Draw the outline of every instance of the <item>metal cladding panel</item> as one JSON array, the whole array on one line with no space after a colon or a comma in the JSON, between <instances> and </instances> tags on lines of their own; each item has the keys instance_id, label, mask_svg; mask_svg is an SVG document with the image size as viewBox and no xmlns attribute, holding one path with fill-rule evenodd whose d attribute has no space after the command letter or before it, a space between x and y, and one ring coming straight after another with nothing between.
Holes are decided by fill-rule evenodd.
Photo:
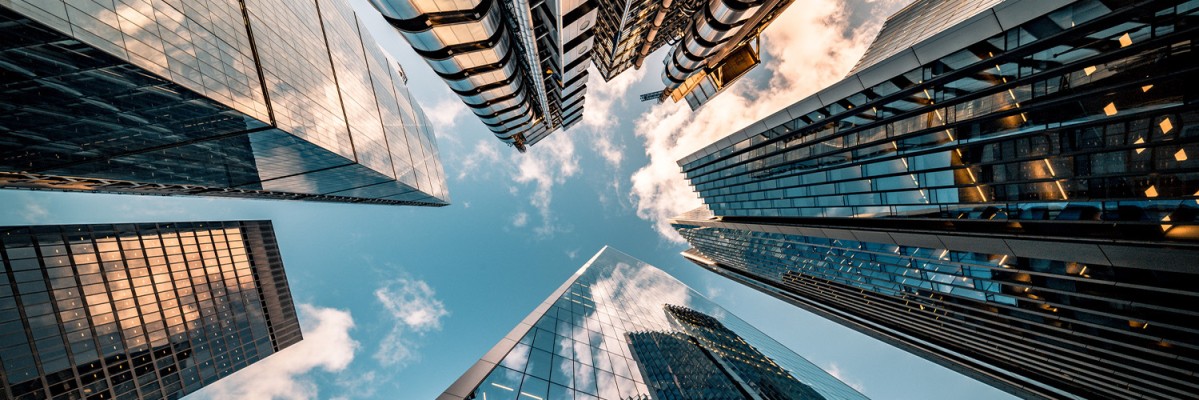
<instances>
[{"instance_id":1,"label":"metal cladding panel","mask_svg":"<svg viewBox=\"0 0 1199 400\"><path fill-rule=\"evenodd\" d=\"M577 19L562 28L561 33L561 38L560 42L563 46L578 37L589 33L586 32L593 30L595 26L595 21L598 15L598 9L593 9ZM577 7L567 8L567 13L573 12Z\"/></svg>"},{"instance_id":2,"label":"metal cladding panel","mask_svg":"<svg viewBox=\"0 0 1199 400\"><path fill-rule=\"evenodd\" d=\"M579 43L574 47L566 51L563 55L561 63L563 67L574 64L585 57L587 60L582 61L582 65L584 69L591 64L590 59L591 55L590 51L594 44L594 37L588 37L588 38ZM564 74L563 81L569 80L576 75L568 75ZM576 69L572 67L572 71Z\"/></svg>"},{"instance_id":3,"label":"metal cladding panel","mask_svg":"<svg viewBox=\"0 0 1199 400\"><path fill-rule=\"evenodd\" d=\"M1053 11L1075 3L1086 3L1076 0L1008 0L1000 4L994 6L993 10L1000 24L1001 28L1005 30L1014 28L1024 23Z\"/></svg>"},{"instance_id":4,"label":"metal cladding panel","mask_svg":"<svg viewBox=\"0 0 1199 400\"><path fill-rule=\"evenodd\" d=\"M950 28L912 46L917 58L923 63L927 63L961 50L971 45L1003 32L999 22L991 10L985 10L972 17Z\"/></svg>"},{"instance_id":5,"label":"metal cladding panel","mask_svg":"<svg viewBox=\"0 0 1199 400\"><path fill-rule=\"evenodd\" d=\"M921 63L917 57L915 52L910 49L905 49L886 59L861 70L857 75L864 87L872 87L917 68L920 68Z\"/></svg>"},{"instance_id":6,"label":"metal cladding panel","mask_svg":"<svg viewBox=\"0 0 1199 400\"><path fill-rule=\"evenodd\" d=\"M889 18L880 32L858 63L849 73L852 74L890 57L956 25L1003 2L1005 0L918 0ZM932 60L921 60L927 62Z\"/></svg>"}]
</instances>

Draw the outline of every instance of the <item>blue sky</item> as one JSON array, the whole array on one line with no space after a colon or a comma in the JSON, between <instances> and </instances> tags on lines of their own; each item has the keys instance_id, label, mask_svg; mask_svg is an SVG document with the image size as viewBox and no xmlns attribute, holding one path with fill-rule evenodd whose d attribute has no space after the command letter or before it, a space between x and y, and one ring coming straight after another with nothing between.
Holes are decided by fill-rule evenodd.
<instances>
[{"instance_id":1,"label":"blue sky","mask_svg":"<svg viewBox=\"0 0 1199 400\"><path fill-rule=\"evenodd\" d=\"M433 208L0 190L0 225L259 219L274 221L289 279L305 331L305 341L198 392L193 398L302 399L433 399L592 255L607 244L665 270L874 399L1006 399L1010 396L963 376L701 270L677 255L687 246L669 231L664 218L699 205L674 163L678 158L839 79L853 64L885 17L907 3L903 0L813 0L798 2L763 37L764 65L695 114L684 105L639 103L636 95L660 89L661 53L649 58L641 71L631 71L606 84L592 73L583 124L555 134L522 155L498 142L363 0L350 0L372 28L373 35L406 67L412 92L435 124L453 206Z\"/></svg>"}]
</instances>

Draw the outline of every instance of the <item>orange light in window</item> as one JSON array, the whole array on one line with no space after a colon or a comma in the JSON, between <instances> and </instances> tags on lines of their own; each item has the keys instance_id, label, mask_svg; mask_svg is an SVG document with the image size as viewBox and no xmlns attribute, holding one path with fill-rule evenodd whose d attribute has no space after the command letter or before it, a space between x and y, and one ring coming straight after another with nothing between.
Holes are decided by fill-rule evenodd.
<instances>
[{"instance_id":1,"label":"orange light in window","mask_svg":"<svg viewBox=\"0 0 1199 400\"><path fill-rule=\"evenodd\" d=\"M1127 33L1126 33L1119 38L1119 42L1121 45L1121 47L1126 47L1132 45L1132 40L1129 34Z\"/></svg>"}]
</instances>

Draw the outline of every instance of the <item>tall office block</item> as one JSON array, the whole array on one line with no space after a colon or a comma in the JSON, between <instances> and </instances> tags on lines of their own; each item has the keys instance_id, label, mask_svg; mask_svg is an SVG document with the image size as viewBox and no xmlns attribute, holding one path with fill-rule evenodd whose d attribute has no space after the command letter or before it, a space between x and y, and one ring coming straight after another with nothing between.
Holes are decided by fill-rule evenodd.
<instances>
[{"instance_id":1,"label":"tall office block","mask_svg":"<svg viewBox=\"0 0 1199 400\"><path fill-rule=\"evenodd\" d=\"M650 54L662 47L668 48L661 74L664 86L663 92L646 95L646 99L657 97L661 99L671 98L676 102L685 99L694 111L761 62L757 39L763 30L791 4L793 0L671 0L661 1L639 0L600 0L592 2L599 12L595 24L593 62L606 82L629 68L639 69Z\"/></svg>"},{"instance_id":2,"label":"tall office block","mask_svg":"<svg viewBox=\"0 0 1199 400\"><path fill-rule=\"evenodd\" d=\"M151 194L216 196L438 206L449 204L444 176L431 126L408 92L404 71L381 51L345 0L246 0L82 2L55 0L0 1L0 33L6 38L0 46L0 186L29 188Z\"/></svg>"},{"instance_id":3,"label":"tall office block","mask_svg":"<svg viewBox=\"0 0 1199 400\"><path fill-rule=\"evenodd\" d=\"M546 1L500 0L437 1L429 0L370 0L373 4L497 138L522 152L559 128L568 128L580 119L585 97L595 12L587 0Z\"/></svg>"},{"instance_id":4,"label":"tall office block","mask_svg":"<svg viewBox=\"0 0 1199 400\"><path fill-rule=\"evenodd\" d=\"M890 343L1026 398L1193 398L1199 390L1199 324L1193 305L1199 294L1199 201L1199 106L1196 81L1199 1L958 1L920 0L891 18L855 70L843 80L678 162L707 207L672 221L693 247L684 256L700 265Z\"/></svg>"},{"instance_id":5,"label":"tall office block","mask_svg":"<svg viewBox=\"0 0 1199 400\"><path fill-rule=\"evenodd\" d=\"M761 33L793 0L551 0L547 1L505 0L475 0L456 2L421 0L370 0L429 65L497 137L522 152L555 131L571 127L581 119L589 67L593 62L606 82L631 67L640 68L648 55L661 47L671 47L661 74L666 89L647 98L673 98L675 102L686 99L694 110L760 63L757 39Z\"/></svg>"},{"instance_id":6,"label":"tall office block","mask_svg":"<svg viewBox=\"0 0 1199 400\"><path fill-rule=\"evenodd\" d=\"M623 399L865 399L864 396L662 271L606 246L561 286L449 388L439 399L511 400L536 399L614 400Z\"/></svg>"},{"instance_id":7,"label":"tall office block","mask_svg":"<svg viewBox=\"0 0 1199 400\"><path fill-rule=\"evenodd\" d=\"M146 399L179 398L300 341L302 337L270 221L0 227L0 245L3 267L0 277L0 373L0 397L11 399Z\"/></svg>"}]
</instances>

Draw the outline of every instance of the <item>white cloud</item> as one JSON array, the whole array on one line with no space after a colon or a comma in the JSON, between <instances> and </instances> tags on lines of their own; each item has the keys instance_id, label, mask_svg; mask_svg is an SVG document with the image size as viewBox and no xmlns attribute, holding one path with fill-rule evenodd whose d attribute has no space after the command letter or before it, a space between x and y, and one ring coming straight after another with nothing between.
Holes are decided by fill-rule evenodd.
<instances>
[{"instance_id":1,"label":"white cloud","mask_svg":"<svg viewBox=\"0 0 1199 400\"><path fill-rule=\"evenodd\" d=\"M722 288L708 284L705 289L705 296L709 299L715 299L721 296L725 292Z\"/></svg>"},{"instance_id":2,"label":"white cloud","mask_svg":"<svg viewBox=\"0 0 1199 400\"><path fill-rule=\"evenodd\" d=\"M424 281L406 278L402 278L387 283L374 292L377 301L382 304L393 323L391 330L381 341L379 348L373 356L382 366L404 366L420 357L416 352L420 344L411 338L412 334L420 335L441 329L441 319L449 314L442 302L436 298L434 290Z\"/></svg>"},{"instance_id":3,"label":"white cloud","mask_svg":"<svg viewBox=\"0 0 1199 400\"><path fill-rule=\"evenodd\" d=\"M438 131L443 132L447 131L457 125L459 117L470 113L466 109L466 105L456 98L443 98L436 102L420 109L424 111L424 116L429 117L429 121L433 126L438 127ZM447 135L447 137L452 137L452 135Z\"/></svg>"},{"instance_id":4,"label":"white cloud","mask_svg":"<svg viewBox=\"0 0 1199 400\"><path fill-rule=\"evenodd\" d=\"M572 135L561 132L557 132L544 139L534 146L530 147L526 154L512 154L514 167L512 179L519 183L534 185L528 202L537 209L542 223L533 229L539 237L549 237L564 229L556 224L556 217L552 214L551 206L554 186L563 183L579 171L579 160L575 153L575 144Z\"/></svg>"},{"instance_id":5,"label":"white cloud","mask_svg":"<svg viewBox=\"0 0 1199 400\"><path fill-rule=\"evenodd\" d=\"M793 6L765 31L762 40L763 51L769 55L764 66L771 73L765 90L756 89L753 81L740 81L694 114L686 104L668 101L639 118L635 125L635 132L643 139L650 162L631 176L631 198L636 205L638 216L654 223L655 228L665 240L684 242L669 226L668 218L700 206L701 202L682 175L676 161L725 136L797 101L840 79L856 62L881 24L882 18L871 17L869 23L855 27L850 23L850 10L844 0L816 0ZM886 6L893 9L897 2L888 2Z\"/></svg>"},{"instance_id":6,"label":"white cloud","mask_svg":"<svg viewBox=\"0 0 1199 400\"><path fill-rule=\"evenodd\" d=\"M376 371L371 370L365 373L359 374L344 373L338 376L334 383L344 391L332 400L344 400L368 398L373 398L382 383L380 378Z\"/></svg>"},{"instance_id":7,"label":"white cloud","mask_svg":"<svg viewBox=\"0 0 1199 400\"><path fill-rule=\"evenodd\" d=\"M610 81L604 83L598 71L593 66L589 71L593 84L588 87L584 112L580 125L602 133L616 124L612 109L618 104L624 104L627 99L629 89L643 78L651 67L645 67L638 70L627 70Z\"/></svg>"},{"instance_id":8,"label":"white cloud","mask_svg":"<svg viewBox=\"0 0 1199 400\"><path fill-rule=\"evenodd\" d=\"M463 158L458 167L458 172L457 179L461 181L469 176L477 178L486 179L490 176L491 165L495 163L500 159L500 155L497 149L497 143L491 140L480 140L475 143L474 148Z\"/></svg>"},{"instance_id":9,"label":"white cloud","mask_svg":"<svg viewBox=\"0 0 1199 400\"><path fill-rule=\"evenodd\" d=\"M317 369L332 373L344 371L353 359L359 343L350 337L349 332L355 325L350 312L331 308L321 308L306 304L301 304L297 306L304 340L245 368L204 388L195 394L196 398L264 400L272 399L303 400L319 398L317 386L308 374Z\"/></svg>"},{"instance_id":10,"label":"white cloud","mask_svg":"<svg viewBox=\"0 0 1199 400\"><path fill-rule=\"evenodd\" d=\"M521 224L513 224L519 227L532 226L534 233L541 238L552 237L555 233L569 229L557 224L557 219L552 211L553 189L578 173L580 169L574 139L571 134L564 132L557 132L528 148L527 153L519 153L514 149L505 147L498 141L485 139L476 142L473 149L460 163L457 175L458 179L487 180L493 179L492 174L498 171L499 179L510 179L514 184L507 187L509 193L515 197L528 196L522 201L531 205L536 209L541 224L532 224L527 215ZM522 186L533 190L528 195L522 193Z\"/></svg>"},{"instance_id":11,"label":"white cloud","mask_svg":"<svg viewBox=\"0 0 1199 400\"><path fill-rule=\"evenodd\" d=\"M613 141L616 136L612 131L616 124L617 119L613 109L618 105L625 105L628 98L629 89L644 78L649 68L644 68L637 70L627 70L608 82L597 82L603 80L598 71L592 68L590 72L592 79L598 80L588 90L585 108L582 119L579 125L587 130L592 149L612 168L618 167L623 159L624 146Z\"/></svg>"},{"instance_id":12,"label":"white cloud","mask_svg":"<svg viewBox=\"0 0 1199 400\"><path fill-rule=\"evenodd\" d=\"M845 376L843 372L836 363L831 363L823 369L835 378L841 381L859 392L863 393L865 392L864 387L861 382L855 379L851 379Z\"/></svg>"},{"instance_id":13,"label":"white cloud","mask_svg":"<svg viewBox=\"0 0 1199 400\"><path fill-rule=\"evenodd\" d=\"M25 220L30 223L35 223L44 222L49 215L48 210L40 203L32 199L28 198L22 211L22 214Z\"/></svg>"},{"instance_id":14,"label":"white cloud","mask_svg":"<svg viewBox=\"0 0 1199 400\"><path fill-rule=\"evenodd\" d=\"M528 221L528 215L525 211L521 211L514 215L512 219L512 225L516 227L523 227L527 225Z\"/></svg>"},{"instance_id":15,"label":"white cloud","mask_svg":"<svg viewBox=\"0 0 1199 400\"><path fill-rule=\"evenodd\" d=\"M599 130L593 130L590 136L593 151L600 155L611 168L618 168L623 158L624 146L615 142L612 135L605 131Z\"/></svg>"}]
</instances>

